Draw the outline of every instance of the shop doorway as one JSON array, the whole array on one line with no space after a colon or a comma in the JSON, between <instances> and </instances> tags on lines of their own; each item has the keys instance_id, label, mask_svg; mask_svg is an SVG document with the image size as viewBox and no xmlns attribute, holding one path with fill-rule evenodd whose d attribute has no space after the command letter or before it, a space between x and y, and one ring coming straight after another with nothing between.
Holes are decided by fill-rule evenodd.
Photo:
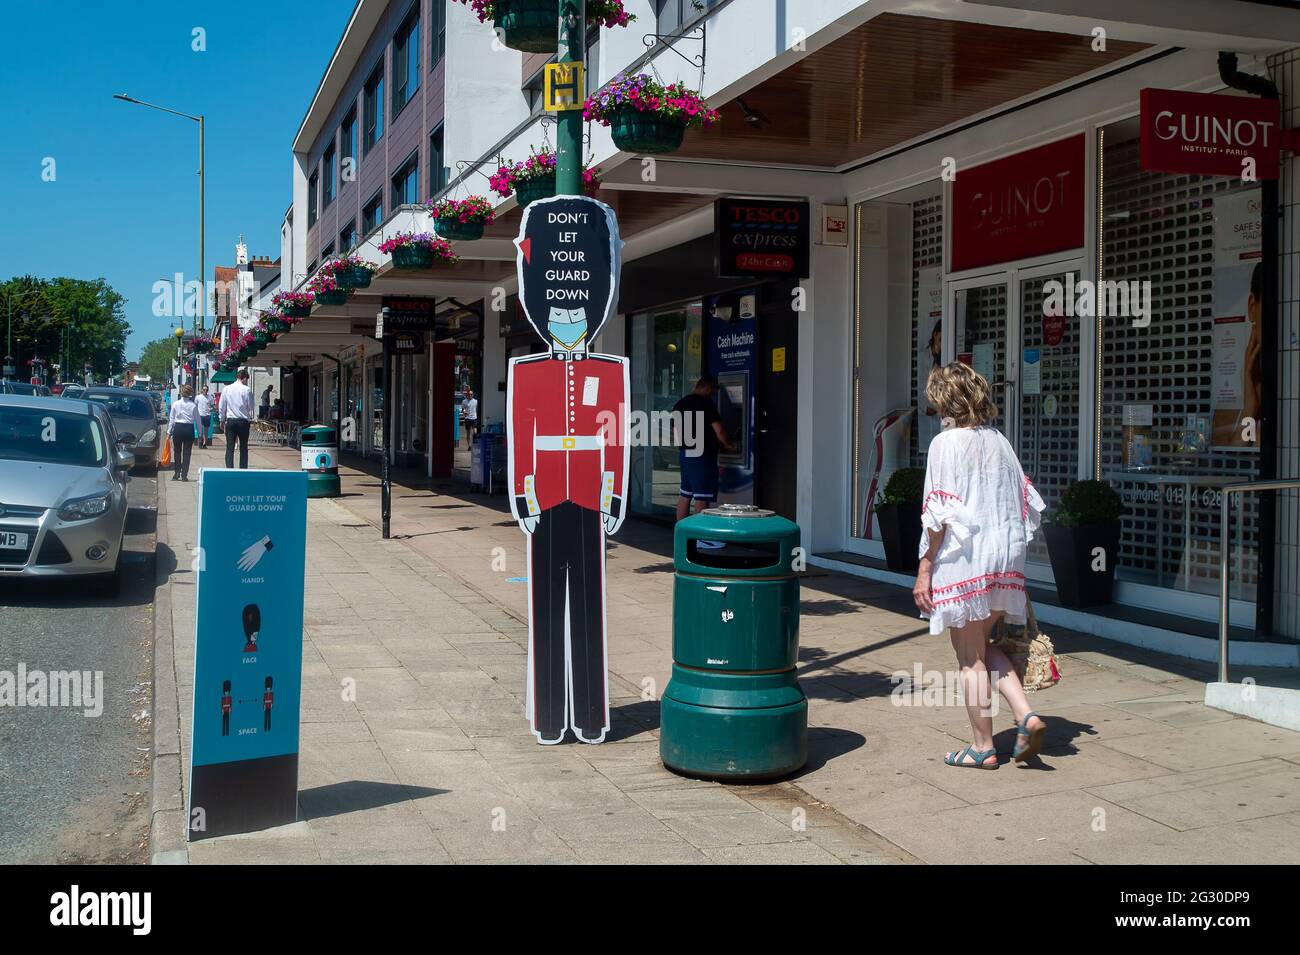
<instances>
[{"instance_id":1,"label":"shop doorway","mask_svg":"<svg viewBox=\"0 0 1300 955\"><path fill-rule=\"evenodd\" d=\"M1079 318L1058 307L1063 294L1077 285L1082 273L1081 259L1023 268L1015 268L987 276L948 283L952 333L944 354L967 363L990 381L999 410L993 424L1003 431L1051 511L1071 482L1083 476L1083 464L1091 455L1081 414L1081 327ZM1045 582L1053 580L1043 534L1031 542L1026 563L1026 575Z\"/></svg>"}]
</instances>

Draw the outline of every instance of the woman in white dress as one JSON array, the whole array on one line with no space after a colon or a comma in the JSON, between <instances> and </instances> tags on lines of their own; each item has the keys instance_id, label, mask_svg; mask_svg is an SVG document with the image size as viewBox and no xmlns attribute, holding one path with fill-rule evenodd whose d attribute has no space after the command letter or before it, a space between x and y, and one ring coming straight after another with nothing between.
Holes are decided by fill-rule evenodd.
<instances>
[{"instance_id":1,"label":"woman in white dress","mask_svg":"<svg viewBox=\"0 0 1300 955\"><path fill-rule=\"evenodd\" d=\"M945 428L929 445L922 515L921 559L913 595L918 609L929 618L932 635L948 629L961 671L963 694L973 734L973 744L945 756L946 765L995 770L999 764L992 736L991 709L993 686L1003 695L1018 724L1013 759L1026 761L1039 753L1047 725L1032 711L1013 666L1002 651L988 642L996 623L1003 614L1010 623L1025 624L1026 603L1024 568L1027 545L1040 523L1044 502L1026 477L1012 447L999 430L988 425L997 415L988 382L968 365L958 362L932 370L927 383L927 398L940 414Z\"/></svg>"}]
</instances>

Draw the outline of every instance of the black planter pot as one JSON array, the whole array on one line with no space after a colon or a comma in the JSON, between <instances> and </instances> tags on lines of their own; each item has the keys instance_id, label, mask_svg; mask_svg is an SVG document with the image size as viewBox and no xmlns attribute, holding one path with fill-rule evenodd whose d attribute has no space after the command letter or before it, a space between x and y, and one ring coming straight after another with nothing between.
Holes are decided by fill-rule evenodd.
<instances>
[{"instance_id":1,"label":"black planter pot","mask_svg":"<svg viewBox=\"0 0 1300 955\"><path fill-rule=\"evenodd\" d=\"M1043 529L1060 601L1065 606L1079 608L1110 604L1116 564L1118 558L1121 524L1117 521L1112 524L1092 525L1071 528L1047 524ZM1094 551L1099 547L1105 552L1105 570L1094 570Z\"/></svg>"},{"instance_id":2,"label":"black planter pot","mask_svg":"<svg viewBox=\"0 0 1300 955\"><path fill-rule=\"evenodd\" d=\"M921 537L921 504L889 504L879 507L875 512L880 531L888 568L893 572L915 574L919 566L919 555L918 550Z\"/></svg>"},{"instance_id":3,"label":"black planter pot","mask_svg":"<svg viewBox=\"0 0 1300 955\"><path fill-rule=\"evenodd\" d=\"M450 240L469 241L481 239L484 233L484 223L480 221L461 222L458 218L435 218L434 227L437 234L443 238Z\"/></svg>"},{"instance_id":4,"label":"black planter pot","mask_svg":"<svg viewBox=\"0 0 1300 955\"><path fill-rule=\"evenodd\" d=\"M520 181L516 184L515 193L518 206L521 210L535 200L556 195L556 174L552 172Z\"/></svg>"},{"instance_id":5,"label":"black planter pot","mask_svg":"<svg viewBox=\"0 0 1300 955\"><path fill-rule=\"evenodd\" d=\"M315 293L315 300L316 304L324 306L339 306L347 304L349 292L343 289L339 289L334 291L324 291Z\"/></svg>"},{"instance_id":6,"label":"black planter pot","mask_svg":"<svg viewBox=\"0 0 1300 955\"><path fill-rule=\"evenodd\" d=\"M394 269L401 270L419 270L431 268L433 263L433 254L427 246L421 245L405 245L392 249L392 261Z\"/></svg>"}]
</instances>

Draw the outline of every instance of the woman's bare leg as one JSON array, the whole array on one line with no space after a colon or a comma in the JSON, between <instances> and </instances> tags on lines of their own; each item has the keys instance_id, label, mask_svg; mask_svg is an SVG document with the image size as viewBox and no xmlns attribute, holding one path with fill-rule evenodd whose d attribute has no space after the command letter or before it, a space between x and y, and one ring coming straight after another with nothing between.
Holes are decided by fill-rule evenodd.
<instances>
[{"instance_id":1,"label":"woman's bare leg","mask_svg":"<svg viewBox=\"0 0 1300 955\"><path fill-rule=\"evenodd\" d=\"M997 616L978 621L974 621L961 628L951 628L950 637L960 667L964 702L972 730L974 750L981 751L993 749L991 708L992 690L986 656L988 637ZM990 755L983 764L988 766L996 765L996 755ZM969 756L965 762L971 763Z\"/></svg>"},{"instance_id":2,"label":"woman's bare leg","mask_svg":"<svg viewBox=\"0 0 1300 955\"><path fill-rule=\"evenodd\" d=\"M1017 723L1023 720L1032 709L1014 666L1004 652L996 646L990 645L986 651L986 663L996 680L996 687L1008 704ZM1037 726L1035 721L1030 728Z\"/></svg>"}]
</instances>

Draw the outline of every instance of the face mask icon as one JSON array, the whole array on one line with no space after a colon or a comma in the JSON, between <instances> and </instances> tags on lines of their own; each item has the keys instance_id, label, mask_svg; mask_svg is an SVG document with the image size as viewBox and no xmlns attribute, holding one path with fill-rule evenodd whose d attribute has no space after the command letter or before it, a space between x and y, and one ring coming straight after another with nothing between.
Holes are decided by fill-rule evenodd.
<instances>
[{"instance_id":1,"label":"face mask icon","mask_svg":"<svg viewBox=\"0 0 1300 955\"><path fill-rule=\"evenodd\" d=\"M244 648L244 653L253 653L257 651L257 642L261 627L260 608L255 604L250 604L245 606L242 613L243 629L246 642Z\"/></svg>"}]
</instances>

